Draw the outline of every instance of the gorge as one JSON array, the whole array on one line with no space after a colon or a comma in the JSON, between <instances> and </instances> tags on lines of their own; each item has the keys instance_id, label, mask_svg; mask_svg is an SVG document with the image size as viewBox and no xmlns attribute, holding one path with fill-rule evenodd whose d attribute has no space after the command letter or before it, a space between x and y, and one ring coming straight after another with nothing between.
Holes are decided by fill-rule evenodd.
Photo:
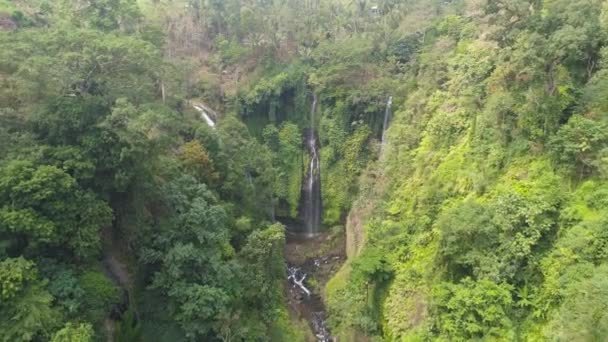
<instances>
[{"instance_id":1,"label":"gorge","mask_svg":"<svg viewBox=\"0 0 608 342\"><path fill-rule=\"evenodd\" d=\"M300 215L300 223L288 225L286 255L288 263L288 276L289 296L294 313L308 321L309 325L316 340L320 342L331 342L333 339L328 329L327 314L319 286L319 279L330 277L336 269L321 269L321 261L326 267L330 260L332 265L341 259L341 256L328 256L319 252L326 243L325 239L329 236L322 226L322 213L321 172L319 138L316 127L317 95L313 93L309 119L309 127L304 130L303 134L304 164L301 190ZM318 287L311 291L307 286L306 281L307 277L313 278ZM298 249L306 250L305 257L298 256Z\"/></svg>"},{"instance_id":2,"label":"gorge","mask_svg":"<svg viewBox=\"0 0 608 342\"><path fill-rule=\"evenodd\" d=\"M608 1L597 0L0 0L0 341L31 342L197 342L546 341L603 341L608 331Z\"/></svg>"}]
</instances>

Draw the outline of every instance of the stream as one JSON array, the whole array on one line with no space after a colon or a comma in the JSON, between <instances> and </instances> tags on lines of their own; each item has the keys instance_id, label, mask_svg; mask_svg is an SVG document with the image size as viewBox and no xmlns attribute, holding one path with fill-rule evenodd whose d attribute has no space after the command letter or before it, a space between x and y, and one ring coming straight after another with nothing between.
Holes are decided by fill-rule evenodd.
<instances>
[{"instance_id":1,"label":"stream","mask_svg":"<svg viewBox=\"0 0 608 342\"><path fill-rule=\"evenodd\" d=\"M292 233L288 231L285 254L288 265L288 275L286 285L288 296L288 302L290 310L298 319L307 321L314 337L311 341L326 342L335 341L330 332L327 321L327 314L321 293L327 282L341 266L345 259L343 239L336 238L329 233L323 233L311 238L310 235Z\"/></svg>"}]
</instances>

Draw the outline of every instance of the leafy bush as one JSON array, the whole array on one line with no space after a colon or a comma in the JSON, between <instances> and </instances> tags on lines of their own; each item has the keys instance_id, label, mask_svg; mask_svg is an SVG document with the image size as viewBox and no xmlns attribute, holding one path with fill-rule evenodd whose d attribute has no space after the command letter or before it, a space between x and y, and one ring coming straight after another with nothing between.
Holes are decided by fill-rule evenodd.
<instances>
[{"instance_id":1,"label":"leafy bush","mask_svg":"<svg viewBox=\"0 0 608 342\"><path fill-rule=\"evenodd\" d=\"M112 307L121 301L121 295L117 287L102 272L93 270L88 270L81 275L79 279L82 288L84 292L83 303L83 307L85 311L85 316L87 320L96 324L100 324L109 314Z\"/></svg>"}]
</instances>

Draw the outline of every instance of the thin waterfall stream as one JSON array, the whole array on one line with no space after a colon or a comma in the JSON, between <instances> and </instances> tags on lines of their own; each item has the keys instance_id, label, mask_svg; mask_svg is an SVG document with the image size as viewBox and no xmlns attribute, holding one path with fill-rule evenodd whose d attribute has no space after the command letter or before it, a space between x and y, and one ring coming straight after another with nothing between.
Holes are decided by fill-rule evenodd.
<instances>
[{"instance_id":1,"label":"thin waterfall stream","mask_svg":"<svg viewBox=\"0 0 608 342\"><path fill-rule=\"evenodd\" d=\"M204 104L196 102L192 104L193 108L197 110L201 115L201 117L205 122L208 126L215 129L217 117L217 113Z\"/></svg>"},{"instance_id":2,"label":"thin waterfall stream","mask_svg":"<svg viewBox=\"0 0 608 342\"><path fill-rule=\"evenodd\" d=\"M321 228L322 206L321 189L319 141L315 126L315 120L317 108L317 96L313 94L313 100L310 115L310 126L304 133L306 151L309 159L307 171L304 176L302 188L301 203L301 215L304 223L305 233L311 237L319 233Z\"/></svg>"},{"instance_id":3,"label":"thin waterfall stream","mask_svg":"<svg viewBox=\"0 0 608 342\"><path fill-rule=\"evenodd\" d=\"M387 141L387 138L386 133L388 128L389 128L392 117L392 96L389 96L389 97L386 104L384 117L383 124L381 142L381 148L383 149Z\"/></svg>"}]
</instances>

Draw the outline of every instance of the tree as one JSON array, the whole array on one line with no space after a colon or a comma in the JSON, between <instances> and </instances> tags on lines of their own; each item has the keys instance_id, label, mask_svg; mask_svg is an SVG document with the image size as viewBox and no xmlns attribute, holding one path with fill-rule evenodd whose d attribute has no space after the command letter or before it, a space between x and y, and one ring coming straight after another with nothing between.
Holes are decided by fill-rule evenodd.
<instances>
[{"instance_id":1,"label":"tree","mask_svg":"<svg viewBox=\"0 0 608 342\"><path fill-rule=\"evenodd\" d=\"M597 161L602 150L608 146L608 126L603 122L599 122L592 120L580 115L573 115L566 125L562 126L551 142L551 147L554 157L558 164L565 168L570 172L580 178L593 174L597 172Z\"/></svg>"},{"instance_id":2,"label":"tree","mask_svg":"<svg viewBox=\"0 0 608 342\"><path fill-rule=\"evenodd\" d=\"M512 323L509 317L512 303L511 287L506 284L498 284L485 279L474 281L469 278L465 278L459 283L441 283L436 286L433 293L435 299L437 323L441 334L449 339L462 340L491 338L500 339L513 339Z\"/></svg>"},{"instance_id":3,"label":"tree","mask_svg":"<svg viewBox=\"0 0 608 342\"><path fill-rule=\"evenodd\" d=\"M180 156L186 170L197 177L202 181L210 185L216 183L219 177L218 173L216 172L212 161L206 149L200 142L194 140L183 145L180 150Z\"/></svg>"},{"instance_id":4,"label":"tree","mask_svg":"<svg viewBox=\"0 0 608 342\"><path fill-rule=\"evenodd\" d=\"M167 184L163 190L165 204L171 215L151 232L141 252L140 259L145 264L156 265L157 270L153 276L150 288L159 290L166 298L175 318L189 338L193 339L205 337L212 331L213 324L227 308L235 293L235 266L231 259L235 253L231 246L226 214L223 208L217 204L215 197L204 184L199 183L190 176L183 176Z\"/></svg>"},{"instance_id":5,"label":"tree","mask_svg":"<svg viewBox=\"0 0 608 342\"><path fill-rule=\"evenodd\" d=\"M238 256L242 264L243 272L241 275L243 284L245 285L244 296L241 300L245 301L244 308L255 308L261 315L262 320L269 324L272 321L273 309L279 305L280 282L285 278L286 267L283 258L282 253L285 243L285 227L281 224L277 223L270 226L263 230L259 230L255 231L248 236L246 244L239 253Z\"/></svg>"},{"instance_id":6,"label":"tree","mask_svg":"<svg viewBox=\"0 0 608 342\"><path fill-rule=\"evenodd\" d=\"M559 311L557 316L551 323L546 331L547 337L553 340L562 341L602 341L608 332L608 319L605 308L608 303L608 283L606 264L591 270L585 274L585 278L569 285L564 291L566 293L565 300Z\"/></svg>"},{"instance_id":7,"label":"tree","mask_svg":"<svg viewBox=\"0 0 608 342\"><path fill-rule=\"evenodd\" d=\"M80 25L96 29L102 31L108 31L119 30L124 32L133 33L137 28L142 15L135 0L61 0L57 6L59 15L56 20L68 20L73 24Z\"/></svg>"},{"instance_id":8,"label":"tree","mask_svg":"<svg viewBox=\"0 0 608 342\"><path fill-rule=\"evenodd\" d=\"M79 283L84 293L83 297L82 310L85 318L96 325L101 324L113 307L122 300L121 293L114 283L106 275L99 271L95 270L88 270L79 276Z\"/></svg>"},{"instance_id":9,"label":"tree","mask_svg":"<svg viewBox=\"0 0 608 342\"><path fill-rule=\"evenodd\" d=\"M547 169L547 165L543 163L531 170L530 180L520 181L496 192L494 197L484 200L466 200L443 212L436 221L436 226L441 230L441 237L437 260L439 264L448 266L449 276L459 279L470 276L476 279L487 279L497 282L516 282L531 276L539 265L534 262L535 254L546 248L546 242L551 239L557 227L559 209L562 199L556 175Z\"/></svg>"},{"instance_id":10,"label":"tree","mask_svg":"<svg viewBox=\"0 0 608 342\"><path fill-rule=\"evenodd\" d=\"M157 82L162 74L160 51L150 43L132 36L113 35L94 30L58 26L45 31L29 30L9 35L0 35L0 42L16 48L0 50L0 60L8 61L0 65L0 69L8 74L6 82L14 91L9 93L7 101L34 105L56 96L101 96L106 106L113 103L118 97L126 97L138 103L154 100L158 92Z\"/></svg>"},{"instance_id":11,"label":"tree","mask_svg":"<svg viewBox=\"0 0 608 342\"><path fill-rule=\"evenodd\" d=\"M117 328L116 337L117 342L137 342L142 341L142 325L137 319L133 310L129 309L122 317L122 321L120 323Z\"/></svg>"},{"instance_id":12,"label":"tree","mask_svg":"<svg viewBox=\"0 0 608 342\"><path fill-rule=\"evenodd\" d=\"M67 323L63 328L55 333L52 338L50 342L92 342L94 339L94 332L91 324L87 323L82 323L78 324L74 323Z\"/></svg>"},{"instance_id":13,"label":"tree","mask_svg":"<svg viewBox=\"0 0 608 342\"><path fill-rule=\"evenodd\" d=\"M221 123L218 128L222 146L220 154L216 161L216 165L221 177L221 186L220 193L224 198L240 204L242 212L261 218L271 217L273 205L273 184L276 176L271 159L272 155L267 147L261 144L252 137L244 124L234 117L227 117Z\"/></svg>"},{"instance_id":14,"label":"tree","mask_svg":"<svg viewBox=\"0 0 608 342\"><path fill-rule=\"evenodd\" d=\"M296 217L298 213L299 202L301 193L302 163L302 138L300 130L297 125L287 121L278 129L273 125L267 125L263 132L265 143L273 153L273 165L276 169L276 178L274 182L274 192L279 201L286 201L288 209L288 214L282 213L286 216Z\"/></svg>"},{"instance_id":15,"label":"tree","mask_svg":"<svg viewBox=\"0 0 608 342\"><path fill-rule=\"evenodd\" d=\"M73 319L80 318L85 309L85 296L87 295L82 287L78 278L74 271L69 268L69 265L56 263L51 261L39 269L44 272L45 277L49 279L47 289L55 299L55 307L62 310L64 317Z\"/></svg>"},{"instance_id":16,"label":"tree","mask_svg":"<svg viewBox=\"0 0 608 342\"><path fill-rule=\"evenodd\" d=\"M26 238L26 244L20 248L36 249L46 245L68 249L79 258L86 259L97 255L100 246L98 231L105 225L109 224L112 216L110 208L93 194L79 189L74 179L63 171L53 166L36 166L31 162L14 160L0 168L0 231L12 238L22 237Z\"/></svg>"},{"instance_id":17,"label":"tree","mask_svg":"<svg viewBox=\"0 0 608 342\"><path fill-rule=\"evenodd\" d=\"M0 318L0 340L6 341L27 342L39 337L48 337L58 321L58 313L51 308L53 298L44 288L45 282L38 278L37 271L34 263L23 258L23 257L6 259L0 262Z\"/></svg>"}]
</instances>

